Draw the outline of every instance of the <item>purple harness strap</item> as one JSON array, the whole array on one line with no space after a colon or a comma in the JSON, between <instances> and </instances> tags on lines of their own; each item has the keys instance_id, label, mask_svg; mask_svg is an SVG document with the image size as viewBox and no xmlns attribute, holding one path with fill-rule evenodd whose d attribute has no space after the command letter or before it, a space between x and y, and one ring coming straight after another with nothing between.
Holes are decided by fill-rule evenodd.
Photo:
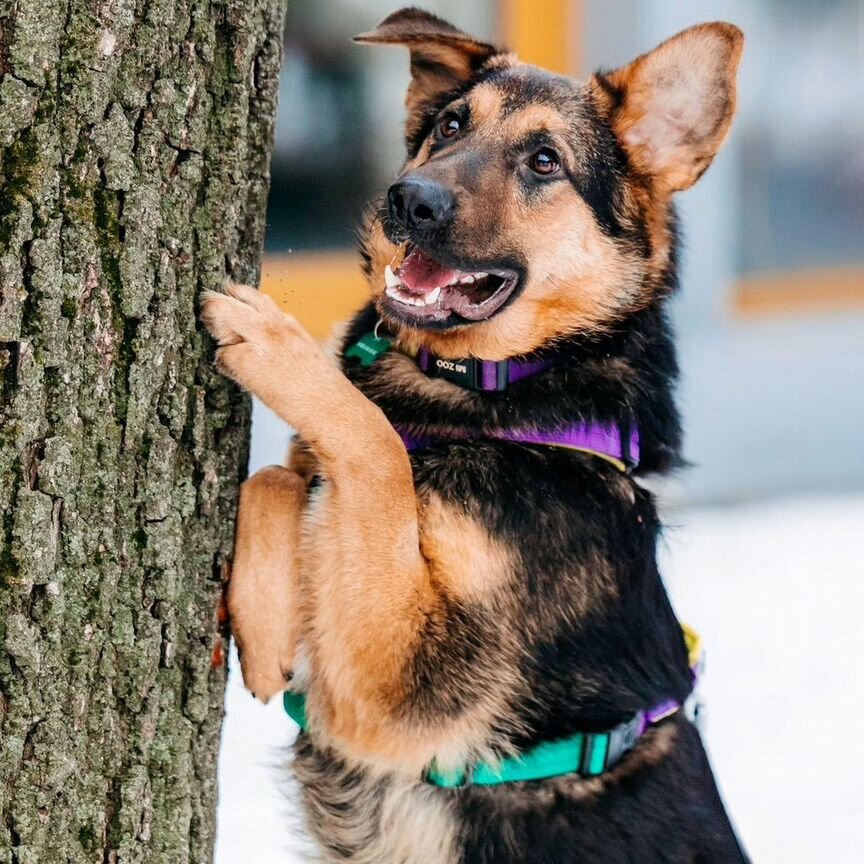
<instances>
[{"instance_id":1,"label":"purple harness strap","mask_svg":"<svg viewBox=\"0 0 864 864\"><path fill-rule=\"evenodd\" d=\"M619 468L630 470L639 463L639 433L634 427L627 436L623 436L619 426L587 423L579 423L566 428L552 431L507 429L487 432L479 436L473 436L466 432L451 431L425 436L413 434L409 429L403 426L396 427L408 451L413 452L442 442L472 440L473 437L522 443L554 446L590 452L613 461Z\"/></svg>"},{"instance_id":2,"label":"purple harness strap","mask_svg":"<svg viewBox=\"0 0 864 864\"><path fill-rule=\"evenodd\" d=\"M639 431L633 428L625 435L616 424L583 423L552 430L498 430L473 437L561 447L589 452L610 460L622 470L632 470L639 462ZM534 361L505 360L491 361L469 358L455 360L437 357L422 347L415 358L419 369L430 377L441 377L474 390L502 393L509 385L551 368L552 363L544 360ZM471 440L472 434L451 430L426 436L413 434L408 427L397 427L409 453L443 441Z\"/></svg>"}]
</instances>

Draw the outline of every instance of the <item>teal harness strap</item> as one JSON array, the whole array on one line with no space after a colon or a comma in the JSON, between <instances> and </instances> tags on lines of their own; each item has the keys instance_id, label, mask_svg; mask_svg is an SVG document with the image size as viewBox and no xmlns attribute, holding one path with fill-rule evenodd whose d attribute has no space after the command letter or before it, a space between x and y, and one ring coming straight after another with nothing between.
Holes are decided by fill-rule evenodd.
<instances>
[{"instance_id":1,"label":"teal harness strap","mask_svg":"<svg viewBox=\"0 0 864 864\"><path fill-rule=\"evenodd\" d=\"M433 763L427 770L423 778L425 782L443 788L456 788L468 785L495 785L503 783L533 781L570 774L588 777L602 774L620 760L634 745L649 724L644 713L639 712L631 719L605 733L578 733L568 738L542 743L518 755L505 758L496 763L480 762L465 769L447 772L440 769ZM308 727L304 694L284 692L283 703L286 713L305 731Z\"/></svg>"},{"instance_id":2,"label":"teal harness strap","mask_svg":"<svg viewBox=\"0 0 864 864\"><path fill-rule=\"evenodd\" d=\"M308 725L305 707L306 703L306 699L304 694L296 693L285 691L283 694L283 702L284 710L301 729L305 731Z\"/></svg>"},{"instance_id":3,"label":"teal harness strap","mask_svg":"<svg viewBox=\"0 0 864 864\"><path fill-rule=\"evenodd\" d=\"M552 742L545 742L518 756L505 758L496 765L482 762L474 766L470 771L462 770L450 773L441 771L433 764L427 772L424 779L431 784L445 788L452 788L468 785L495 785L508 782L523 782L574 773L582 774L586 735L578 733L570 738Z\"/></svg>"}]
</instances>

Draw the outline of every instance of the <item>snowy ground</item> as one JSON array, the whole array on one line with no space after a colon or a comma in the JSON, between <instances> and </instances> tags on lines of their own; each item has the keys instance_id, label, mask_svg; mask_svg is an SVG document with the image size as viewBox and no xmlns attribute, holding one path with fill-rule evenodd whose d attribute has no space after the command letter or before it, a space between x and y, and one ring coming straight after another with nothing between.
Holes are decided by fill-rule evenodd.
<instances>
[{"instance_id":1,"label":"snowy ground","mask_svg":"<svg viewBox=\"0 0 864 864\"><path fill-rule=\"evenodd\" d=\"M699 630L707 643L708 661L703 691L708 703L706 739L725 799L742 838L755 862L858 864L864 860L864 751L862 677L858 664L864 657L864 494L787 499L720 508L698 508L671 514L661 555L669 589L680 616ZM234 664L226 699L227 710L220 766L220 809L216 864L292 864L306 860L298 840L290 834L292 802L286 788L285 751L296 731L277 703L262 708L243 690Z\"/></svg>"}]
</instances>

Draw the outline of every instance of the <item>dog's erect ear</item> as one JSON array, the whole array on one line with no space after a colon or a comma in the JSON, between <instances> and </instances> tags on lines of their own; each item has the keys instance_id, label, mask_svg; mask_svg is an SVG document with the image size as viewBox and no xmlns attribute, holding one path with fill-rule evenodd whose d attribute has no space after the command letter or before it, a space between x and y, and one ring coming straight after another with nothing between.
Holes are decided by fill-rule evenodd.
<instances>
[{"instance_id":1,"label":"dog's erect ear","mask_svg":"<svg viewBox=\"0 0 864 864\"><path fill-rule=\"evenodd\" d=\"M694 184L710 164L728 134L736 107L736 75L743 48L743 33L729 23L717 22L698 25L683 31L625 67L606 74L598 73L595 79L608 106L613 128L636 168L652 176L659 189L668 192L683 190Z\"/></svg>"},{"instance_id":2,"label":"dog's erect ear","mask_svg":"<svg viewBox=\"0 0 864 864\"><path fill-rule=\"evenodd\" d=\"M405 98L408 111L407 137L410 141L423 126L426 118L440 108L444 98L466 84L489 58L503 52L494 46L477 40L434 15L416 8L406 8L390 14L373 30L354 37L356 42L406 45L410 50L411 72L412 79Z\"/></svg>"}]
</instances>

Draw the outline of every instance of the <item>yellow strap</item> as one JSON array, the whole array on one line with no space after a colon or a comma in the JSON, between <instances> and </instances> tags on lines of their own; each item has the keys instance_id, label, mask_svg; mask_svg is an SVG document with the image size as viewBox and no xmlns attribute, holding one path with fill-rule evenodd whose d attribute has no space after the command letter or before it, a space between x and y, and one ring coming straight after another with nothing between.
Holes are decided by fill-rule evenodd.
<instances>
[{"instance_id":1,"label":"yellow strap","mask_svg":"<svg viewBox=\"0 0 864 864\"><path fill-rule=\"evenodd\" d=\"M691 669L696 667L701 661L704 648L702 637L692 628L688 624L681 623L681 627L688 652L688 662Z\"/></svg>"}]
</instances>

